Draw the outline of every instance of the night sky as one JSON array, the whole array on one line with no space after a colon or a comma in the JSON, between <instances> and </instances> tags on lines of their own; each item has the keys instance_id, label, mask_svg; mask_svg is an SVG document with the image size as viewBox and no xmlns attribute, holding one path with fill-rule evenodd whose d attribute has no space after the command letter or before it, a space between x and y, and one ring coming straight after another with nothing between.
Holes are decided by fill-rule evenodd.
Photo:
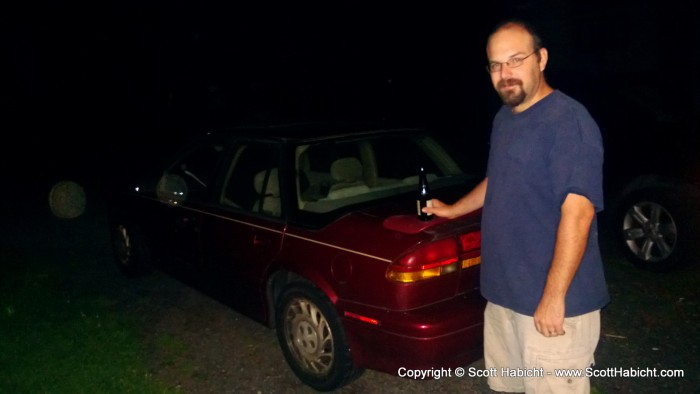
<instances>
[{"instance_id":1,"label":"night sky","mask_svg":"<svg viewBox=\"0 0 700 394\"><path fill-rule=\"evenodd\" d=\"M500 1L495 4L437 5L432 2L370 2L332 1L300 4L296 2L44 1L8 6L0 13L6 62L1 95L6 124L4 150L20 158L3 155L3 163L17 174L43 166L52 171L38 171L45 177L100 177L140 155L218 125L319 120L388 120L457 132L463 142L485 143L492 117L499 104L485 69L485 38L493 25L505 17L520 16L536 23L551 54L547 74L550 83L584 102L606 130L621 124L659 122L695 131L700 107L696 91L698 64L698 7L690 1L588 1L568 2L552 1Z\"/></svg>"}]
</instances>

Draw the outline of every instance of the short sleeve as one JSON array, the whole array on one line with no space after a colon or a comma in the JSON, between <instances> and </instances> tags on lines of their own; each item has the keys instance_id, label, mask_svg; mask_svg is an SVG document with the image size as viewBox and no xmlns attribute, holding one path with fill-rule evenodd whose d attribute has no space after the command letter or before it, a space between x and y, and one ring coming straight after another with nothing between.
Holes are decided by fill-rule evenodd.
<instances>
[{"instance_id":1,"label":"short sleeve","mask_svg":"<svg viewBox=\"0 0 700 394\"><path fill-rule=\"evenodd\" d=\"M581 195L589 199L599 213L604 207L603 189L602 185L604 152L599 128L587 111L582 107L569 107L569 113L561 122L562 128L558 130L550 152L549 169L552 179L553 194L562 204L569 193Z\"/></svg>"}]
</instances>

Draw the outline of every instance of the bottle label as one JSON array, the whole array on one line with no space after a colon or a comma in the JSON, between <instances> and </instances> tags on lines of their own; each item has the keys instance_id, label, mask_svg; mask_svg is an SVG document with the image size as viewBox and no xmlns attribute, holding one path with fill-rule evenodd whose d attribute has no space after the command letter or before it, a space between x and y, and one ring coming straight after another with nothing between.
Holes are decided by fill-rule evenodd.
<instances>
[{"instance_id":1,"label":"bottle label","mask_svg":"<svg viewBox=\"0 0 700 394\"><path fill-rule=\"evenodd\" d=\"M421 201L420 200L416 200L417 202L417 212L418 216L422 216L424 214L422 211ZM427 207L431 207L433 206L432 201L432 199L428 200L427 199L425 206ZM432 213L427 213L428 216L432 215Z\"/></svg>"}]
</instances>

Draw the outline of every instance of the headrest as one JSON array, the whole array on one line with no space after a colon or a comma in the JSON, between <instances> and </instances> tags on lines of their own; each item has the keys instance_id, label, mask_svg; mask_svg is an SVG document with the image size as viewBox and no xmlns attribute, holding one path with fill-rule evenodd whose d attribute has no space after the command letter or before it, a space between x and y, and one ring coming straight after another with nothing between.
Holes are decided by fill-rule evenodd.
<instances>
[{"instance_id":1,"label":"headrest","mask_svg":"<svg viewBox=\"0 0 700 394\"><path fill-rule=\"evenodd\" d=\"M336 182L354 182L362 179L362 165L358 158L352 157L345 157L337 160L333 162L330 169L331 175Z\"/></svg>"},{"instance_id":2,"label":"headrest","mask_svg":"<svg viewBox=\"0 0 700 394\"><path fill-rule=\"evenodd\" d=\"M277 197L281 196L280 195L278 173L278 168L273 168L269 170L269 177L267 183L267 190L265 190L265 194L270 196ZM256 174L254 178L254 185L255 189L258 194L263 194L263 184L268 170L263 170Z\"/></svg>"},{"instance_id":3,"label":"headrest","mask_svg":"<svg viewBox=\"0 0 700 394\"><path fill-rule=\"evenodd\" d=\"M298 169L302 172L306 172L310 171L311 167L310 160L308 154L308 149L306 149L299 153L298 160Z\"/></svg>"}]
</instances>

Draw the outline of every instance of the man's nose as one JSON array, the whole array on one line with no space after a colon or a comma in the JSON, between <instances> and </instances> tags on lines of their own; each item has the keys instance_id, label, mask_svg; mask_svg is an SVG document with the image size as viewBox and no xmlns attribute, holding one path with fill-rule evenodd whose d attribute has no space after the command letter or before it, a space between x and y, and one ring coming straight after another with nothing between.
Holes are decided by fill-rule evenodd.
<instances>
[{"instance_id":1,"label":"man's nose","mask_svg":"<svg viewBox=\"0 0 700 394\"><path fill-rule=\"evenodd\" d=\"M504 62L501 66L501 68L500 73L502 78L504 78L512 75L512 68L510 67L505 63Z\"/></svg>"}]
</instances>

